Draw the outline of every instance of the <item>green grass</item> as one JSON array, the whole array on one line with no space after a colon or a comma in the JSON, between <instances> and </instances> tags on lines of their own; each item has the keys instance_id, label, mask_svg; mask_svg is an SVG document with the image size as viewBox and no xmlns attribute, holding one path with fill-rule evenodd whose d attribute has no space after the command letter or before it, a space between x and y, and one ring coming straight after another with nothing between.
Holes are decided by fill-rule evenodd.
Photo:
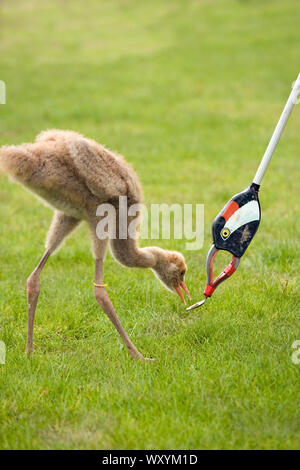
<instances>
[{"instance_id":1,"label":"green grass","mask_svg":"<svg viewBox=\"0 0 300 470\"><path fill-rule=\"evenodd\" d=\"M201 309L188 314L173 295L165 291L150 272L122 268L108 255L105 266L105 279L114 305L130 336L144 354L155 356L156 362L146 365L130 360L115 330L94 301L92 287L94 269L87 229L83 225L44 269L35 329L35 353L30 361L24 355L26 332L26 279L41 256L52 213L27 191L1 176L0 233L0 337L7 345L6 365L0 365L0 448L5 449L92 449L299 448L299 366L291 362L292 342L299 338L299 140L300 110L296 106L263 184L261 199L263 217L260 229L234 277L219 288L211 302ZM108 2L96 0L66 2L27 0L1 2L0 78L7 83L7 104L0 107L0 144L31 141L42 128L73 128L124 154L140 175L147 203L205 203L205 243L199 252L185 251L185 240L157 241L160 247L182 250L189 266L187 282L195 301L201 298L205 280L204 260L210 244L210 223L229 197L249 184L288 95L291 84L299 72L299 9L296 0L246 1L115 0ZM218 270L224 267L224 256L217 263Z\"/></svg>"}]
</instances>

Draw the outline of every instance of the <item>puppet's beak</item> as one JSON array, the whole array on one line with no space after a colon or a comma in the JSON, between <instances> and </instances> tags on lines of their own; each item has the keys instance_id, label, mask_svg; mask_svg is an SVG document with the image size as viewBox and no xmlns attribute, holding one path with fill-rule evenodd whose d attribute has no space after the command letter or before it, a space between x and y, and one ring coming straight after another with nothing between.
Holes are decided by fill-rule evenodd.
<instances>
[{"instance_id":1,"label":"puppet's beak","mask_svg":"<svg viewBox=\"0 0 300 470\"><path fill-rule=\"evenodd\" d=\"M189 299L191 298L190 294L186 285L184 282L185 281L181 281L179 285L175 287L175 290L178 295L180 298L184 305L186 305L185 298L184 300L183 294L181 290L182 289L188 295Z\"/></svg>"}]
</instances>

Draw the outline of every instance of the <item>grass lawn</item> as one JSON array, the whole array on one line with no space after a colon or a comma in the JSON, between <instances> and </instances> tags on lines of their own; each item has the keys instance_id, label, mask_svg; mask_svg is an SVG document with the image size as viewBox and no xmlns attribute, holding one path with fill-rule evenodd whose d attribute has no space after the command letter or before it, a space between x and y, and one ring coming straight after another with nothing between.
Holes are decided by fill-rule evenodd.
<instances>
[{"instance_id":1,"label":"grass lawn","mask_svg":"<svg viewBox=\"0 0 300 470\"><path fill-rule=\"evenodd\" d=\"M6 365L0 365L0 449L129 449L260 448L269 449L298 448L300 444L299 393L300 366L291 362L292 344L299 336L299 187L300 109L296 106L267 174L260 194L263 216L260 229L234 277L218 289L212 301L200 310L186 312L177 298L162 287L150 272L120 267L109 253L105 265L105 278L112 301L128 333L145 356L154 355L156 362L146 365L130 360L118 335L94 300L92 285L94 267L87 228L83 225L48 263L42 275L42 288L35 323L35 352L31 360L24 357L26 333L26 279L43 253L45 237L53 212L22 188L1 175L0 230L0 339L7 344ZM180 250L185 255L189 269L186 279L194 301L200 300L205 282L204 260L211 243L210 224L227 199L249 185L299 70L299 4L295 1L155 0L71 1L3 0L0 9L0 79L7 83L7 104L0 107L0 144L30 142L41 129L57 127L77 130L124 154L136 169L143 184L146 203L205 203L205 241L201 251L186 251L185 240L156 240L158 246ZM220 271L228 257L221 256L215 267Z\"/></svg>"}]
</instances>

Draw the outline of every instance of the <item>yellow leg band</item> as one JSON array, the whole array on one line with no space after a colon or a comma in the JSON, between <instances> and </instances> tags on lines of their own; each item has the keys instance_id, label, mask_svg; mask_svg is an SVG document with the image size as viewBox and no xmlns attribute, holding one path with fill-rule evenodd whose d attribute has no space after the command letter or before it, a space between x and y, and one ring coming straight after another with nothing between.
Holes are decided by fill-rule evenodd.
<instances>
[{"instance_id":1,"label":"yellow leg band","mask_svg":"<svg viewBox=\"0 0 300 470\"><path fill-rule=\"evenodd\" d=\"M97 287L107 287L107 284L96 284L94 281L94 286Z\"/></svg>"}]
</instances>

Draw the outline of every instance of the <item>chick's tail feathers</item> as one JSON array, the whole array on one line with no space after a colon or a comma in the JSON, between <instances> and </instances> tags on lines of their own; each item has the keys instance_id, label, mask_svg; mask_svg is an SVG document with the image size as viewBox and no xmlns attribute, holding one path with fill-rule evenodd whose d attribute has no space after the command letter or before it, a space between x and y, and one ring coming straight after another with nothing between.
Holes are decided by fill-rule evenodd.
<instances>
[{"instance_id":1,"label":"chick's tail feathers","mask_svg":"<svg viewBox=\"0 0 300 470\"><path fill-rule=\"evenodd\" d=\"M38 163L34 157L25 144L18 146L4 146L0 148L0 172L6 173L14 179L21 183L26 184L32 177L38 166Z\"/></svg>"}]
</instances>

